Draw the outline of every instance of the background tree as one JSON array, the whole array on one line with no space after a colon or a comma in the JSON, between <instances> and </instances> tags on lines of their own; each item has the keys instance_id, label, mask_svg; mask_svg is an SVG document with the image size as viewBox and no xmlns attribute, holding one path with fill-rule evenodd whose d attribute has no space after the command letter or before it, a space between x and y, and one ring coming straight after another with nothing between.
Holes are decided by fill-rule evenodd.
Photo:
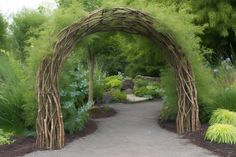
<instances>
[{"instance_id":1,"label":"background tree","mask_svg":"<svg viewBox=\"0 0 236 157\"><path fill-rule=\"evenodd\" d=\"M218 64L219 61L223 58L229 57L230 58L234 60L236 59L235 57L236 49L236 35L235 37L236 29L236 4L234 0L219 0L215 1L209 0L191 0L191 3L193 11L198 17L196 20L196 23L202 25L206 25L206 28L203 35L201 35L202 40L203 42L203 46L213 49L213 51L216 53L204 55L211 63L212 64Z\"/></svg>"},{"instance_id":2,"label":"background tree","mask_svg":"<svg viewBox=\"0 0 236 157\"><path fill-rule=\"evenodd\" d=\"M8 25L2 14L0 12L0 49L6 49L7 45L6 46L7 42L6 44L7 38L7 27Z\"/></svg>"},{"instance_id":3,"label":"background tree","mask_svg":"<svg viewBox=\"0 0 236 157\"><path fill-rule=\"evenodd\" d=\"M46 15L45 15L37 10L33 10L23 9L15 15L14 15L13 19L13 23L10 25L10 29L12 33L11 40L12 38L12 45L11 45L14 56L22 62L24 62L28 55L25 49L26 47L30 47L31 46L29 42L27 41L31 38L36 38L38 37L38 33L40 30L40 26L47 20Z\"/></svg>"}]
</instances>

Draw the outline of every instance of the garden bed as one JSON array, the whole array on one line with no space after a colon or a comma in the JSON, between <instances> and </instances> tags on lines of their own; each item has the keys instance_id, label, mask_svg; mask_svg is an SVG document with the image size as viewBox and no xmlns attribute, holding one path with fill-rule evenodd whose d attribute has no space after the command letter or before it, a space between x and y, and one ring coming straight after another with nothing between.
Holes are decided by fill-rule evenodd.
<instances>
[{"instance_id":1,"label":"garden bed","mask_svg":"<svg viewBox=\"0 0 236 157\"><path fill-rule=\"evenodd\" d=\"M12 139L16 141L13 144L0 146L0 156L3 157L16 157L25 155L25 154L40 150L35 147L35 140L34 138L26 137L15 137ZM91 134L96 131L97 127L96 123L94 121L90 120L89 120L85 126L85 128L76 134L72 135L67 134L65 137L65 141L67 145L69 143L76 139L78 139L87 135Z\"/></svg>"},{"instance_id":2,"label":"garden bed","mask_svg":"<svg viewBox=\"0 0 236 157\"><path fill-rule=\"evenodd\" d=\"M100 118L104 118L109 117L116 115L117 111L114 109L110 107L106 106L101 106L103 107L95 107L89 110L90 117L94 119Z\"/></svg>"},{"instance_id":3,"label":"garden bed","mask_svg":"<svg viewBox=\"0 0 236 157\"><path fill-rule=\"evenodd\" d=\"M207 131L208 125L209 124L202 124L201 128L200 130L195 132L189 133L183 135L183 138L188 139L194 144L201 147L209 150L213 152L217 155L219 155L223 157L236 157L236 145L224 144L219 144L204 140L206 131ZM169 122L159 122L160 126L165 129L176 133L176 126L175 122L171 121L167 121Z\"/></svg>"}]
</instances>

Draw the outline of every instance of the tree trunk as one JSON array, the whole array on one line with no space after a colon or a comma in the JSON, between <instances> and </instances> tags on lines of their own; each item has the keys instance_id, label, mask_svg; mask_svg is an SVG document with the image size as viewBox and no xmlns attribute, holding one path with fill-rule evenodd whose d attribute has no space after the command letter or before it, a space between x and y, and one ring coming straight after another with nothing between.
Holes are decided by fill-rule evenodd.
<instances>
[{"instance_id":1,"label":"tree trunk","mask_svg":"<svg viewBox=\"0 0 236 157\"><path fill-rule=\"evenodd\" d=\"M89 87L88 96L88 100L89 102L93 102L93 89L94 75L95 59L95 57L93 53L91 52L90 48L88 48L89 58L88 56L88 61L89 77Z\"/></svg>"}]
</instances>

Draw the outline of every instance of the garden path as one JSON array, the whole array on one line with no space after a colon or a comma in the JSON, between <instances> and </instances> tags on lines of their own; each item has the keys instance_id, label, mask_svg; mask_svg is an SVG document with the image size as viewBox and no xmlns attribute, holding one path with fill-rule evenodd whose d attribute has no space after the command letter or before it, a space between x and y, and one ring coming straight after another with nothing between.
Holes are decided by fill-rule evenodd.
<instances>
[{"instance_id":1,"label":"garden path","mask_svg":"<svg viewBox=\"0 0 236 157\"><path fill-rule=\"evenodd\" d=\"M183 139L176 134L162 129L157 123L157 117L160 111L162 105L162 101L151 101L132 104L117 104L111 105L119 112L116 116L108 118L96 120L98 124L98 128L96 132L92 134L74 141L61 150L49 151L40 151L25 155L25 157L217 157L208 151L192 144L187 139Z\"/></svg>"}]
</instances>

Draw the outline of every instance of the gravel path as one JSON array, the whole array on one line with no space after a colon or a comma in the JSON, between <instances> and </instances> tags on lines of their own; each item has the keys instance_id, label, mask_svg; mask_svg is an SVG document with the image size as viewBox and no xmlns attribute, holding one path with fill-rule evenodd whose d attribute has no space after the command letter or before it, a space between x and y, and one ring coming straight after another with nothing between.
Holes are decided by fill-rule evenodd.
<instances>
[{"instance_id":1,"label":"gravel path","mask_svg":"<svg viewBox=\"0 0 236 157\"><path fill-rule=\"evenodd\" d=\"M25 155L25 157L217 157L207 150L203 149L192 144L186 139L182 139L177 135L168 131L161 129L157 123L157 117L159 112L161 108L161 101L154 101L152 102L146 102L134 104L117 104L111 105L119 112L116 116L104 119L97 120L98 126L98 130L94 133L71 143L61 150L53 151L40 151Z\"/></svg>"}]
</instances>

